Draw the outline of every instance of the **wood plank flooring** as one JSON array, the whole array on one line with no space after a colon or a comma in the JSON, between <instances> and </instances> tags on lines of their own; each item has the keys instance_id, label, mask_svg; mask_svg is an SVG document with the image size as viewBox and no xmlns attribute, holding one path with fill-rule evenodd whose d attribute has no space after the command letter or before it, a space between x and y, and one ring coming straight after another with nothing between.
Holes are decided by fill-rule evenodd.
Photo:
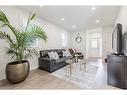
<instances>
[{"instance_id":1,"label":"wood plank flooring","mask_svg":"<svg viewBox=\"0 0 127 95\"><path fill-rule=\"evenodd\" d=\"M80 89L80 88L73 84L69 82L58 78L54 76L50 75L50 73L37 69L33 70L32 70L27 78L24 82L17 84L12 84L10 83L6 80L1 80L0 83L0 89ZM88 64L97 65L98 65L99 68L97 72L96 79L94 85L92 89L119 89L108 85L107 84L107 65L106 63L102 63L102 61L103 60L95 58L97 59L88 59Z\"/></svg>"},{"instance_id":2,"label":"wood plank flooring","mask_svg":"<svg viewBox=\"0 0 127 95\"><path fill-rule=\"evenodd\" d=\"M27 78L24 82L17 84L12 84L7 81L8 80L2 80L1 82L0 89L79 89L79 87L78 87L73 84L66 81L60 79L51 75L47 72L37 69L33 70L32 70Z\"/></svg>"}]
</instances>

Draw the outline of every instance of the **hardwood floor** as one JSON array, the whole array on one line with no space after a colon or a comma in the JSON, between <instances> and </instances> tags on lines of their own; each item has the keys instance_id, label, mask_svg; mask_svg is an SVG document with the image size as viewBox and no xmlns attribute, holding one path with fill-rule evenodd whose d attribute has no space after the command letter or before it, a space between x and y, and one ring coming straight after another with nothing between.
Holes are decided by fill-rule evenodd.
<instances>
[{"instance_id":1,"label":"hardwood floor","mask_svg":"<svg viewBox=\"0 0 127 95\"><path fill-rule=\"evenodd\" d=\"M98 65L99 68L97 72L96 79L94 84L93 89L111 89L115 90L116 88L116 90L120 89L112 86L107 85L107 63L102 62L102 59L100 58L93 58L91 59L92 58L88 59L88 62L89 64Z\"/></svg>"},{"instance_id":2,"label":"hardwood floor","mask_svg":"<svg viewBox=\"0 0 127 95\"><path fill-rule=\"evenodd\" d=\"M29 75L27 79L23 82L18 84L12 84L10 83L6 80L1 80L0 83L0 89L80 89L80 88L73 84L69 82L58 78L53 76L47 72L37 69L33 70L32 70ZM88 59L88 64L97 65L98 65L99 68L97 72L96 79L94 85L92 89L119 89L108 85L107 84L107 65L106 63L102 63L102 60L100 59L95 58L93 59L89 58L91 59Z\"/></svg>"},{"instance_id":3,"label":"hardwood floor","mask_svg":"<svg viewBox=\"0 0 127 95\"><path fill-rule=\"evenodd\" d=\"M52 76L47 72L37 69L36 69L32 71L31 71L28 77L25 81L18 84L12 84L10 83L6 80L2 80L1 83L0 89L79 89L79 87L78 87L73 84L66 81L60 79L56 77Z\"/></svg>"}]
</instances>

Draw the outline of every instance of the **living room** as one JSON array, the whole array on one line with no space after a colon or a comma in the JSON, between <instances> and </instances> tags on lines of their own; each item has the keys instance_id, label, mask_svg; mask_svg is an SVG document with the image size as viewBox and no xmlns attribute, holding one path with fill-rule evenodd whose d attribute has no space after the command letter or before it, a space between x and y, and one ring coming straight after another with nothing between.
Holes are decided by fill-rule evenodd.
<instances>
[{"instance_id":1,"label":"living room","mask_svg":"<svg viewBox=\"0 0 127 95\"><path fill-rule=\"evenodd\" d=\"M0 36L0 77L0 89L120 89L118 88L107 84L107 55L113 52L112 49L112 34L115 26L118 23L122 24L123 35L126 31L127 26L126 25L127 7L125 6L0 6L1 11L6 14L7 18L14 27L19 30L26 26L27 19L30 13L36 13L36 18L31 23L42 27L42 28L45 33L46 37L46 42L43 38L43 42L41 39L34 40L36 41L32 43L31 47L37 50L40 54L31 58L27 59L30 65L30 74L26 77L24 81L15 84L8 82L6 78L7 74L6 67L9 62L15 61L10 58L13 56L8 56L4 50L6 46L8 46L7 42L2 39L2 36ZM73 56L70 49L74 52L80 54L84 58L79 58L79 62L77 60L79 56L75 55L74 58L75 62L65 61L70 65L64 65L54 69L50 70L50 68L44 66L44 62L39 61L40 56L45 56L40 53L47 53L49 57L49 52L59 51L63 53L62 49L66 51L65 57L69 53L68 55ZM12 39L14 39L14 35L10 33L7 28L3 27L1 31L6 31L7 34L11 35ZM71 68L70 63L76 63ZM79 63L81 62L80 67L77 63ZM51 80L55 80L52 83ZM48 53L46 50L49 50ZM41 80L43 81L41 84Z\"/></svg>"}]
</instances>

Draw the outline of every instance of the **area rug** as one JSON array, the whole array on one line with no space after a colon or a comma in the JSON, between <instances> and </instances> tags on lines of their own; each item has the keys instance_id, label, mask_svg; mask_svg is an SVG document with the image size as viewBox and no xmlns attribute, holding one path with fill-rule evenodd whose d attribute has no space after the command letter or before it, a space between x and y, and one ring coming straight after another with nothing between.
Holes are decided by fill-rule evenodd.
<instances>
[{"instance_id":1,"label":"area rug","mask_svg":"<svg viewBox=\"0 0 127 95\"><path fill-rule=\"evenodd\" d=\"M98 66L92 65L88 64L90 65L87 65L87 67L86 72L84 68L80 69L80 64L78 63L74 63L73 66L72 73L71 77L70 74L69 69L70 71L69 66L69 65L62 68L50 74L52 75L62 79L70 82L76 85L82 89L91 89L92 88L95 81L96 75L98 68Z\"/></svg>"}]
</instances>

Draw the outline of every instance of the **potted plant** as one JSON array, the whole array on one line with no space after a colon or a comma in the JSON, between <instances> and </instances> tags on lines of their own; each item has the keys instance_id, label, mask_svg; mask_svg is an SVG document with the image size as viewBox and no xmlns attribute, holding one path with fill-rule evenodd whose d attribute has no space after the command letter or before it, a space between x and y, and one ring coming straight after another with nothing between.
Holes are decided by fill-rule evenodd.
<instances>
[{"instance_id":1,"label":"potted plant","mask_svg":"<svg viewBox=\"0 0 127 95\"><path fill-rule=\"evenodd\" d=\"M31 45L35 40L36 39L40 39L44 41L46 41L47 37L45 33L42 28L42 27L39 26L31 23L31 22L35 17L37 15L33 14L30 14L28 18L27 22L25 26L25 28L21 29L20 30L15 28L9 21L7 17L4 13L4 12L0 10L0 24L2 29L3 27L4 27L8 29L7 31L3 31L0 28L0 38L1 38L6 41L8 45L7 44L6 50L6 54L11 56L11 60L12 58L14 61L7 64L6 69L6 76L9 82L10 81L12 83L18 83L25 80L29 73L29 63L27 59L31 57L33 57L33 55L37 55L38 53ZM8 31L12 33L14 35L10 35L10 34L6 32Z\"/></svg>"}]
</instances>

